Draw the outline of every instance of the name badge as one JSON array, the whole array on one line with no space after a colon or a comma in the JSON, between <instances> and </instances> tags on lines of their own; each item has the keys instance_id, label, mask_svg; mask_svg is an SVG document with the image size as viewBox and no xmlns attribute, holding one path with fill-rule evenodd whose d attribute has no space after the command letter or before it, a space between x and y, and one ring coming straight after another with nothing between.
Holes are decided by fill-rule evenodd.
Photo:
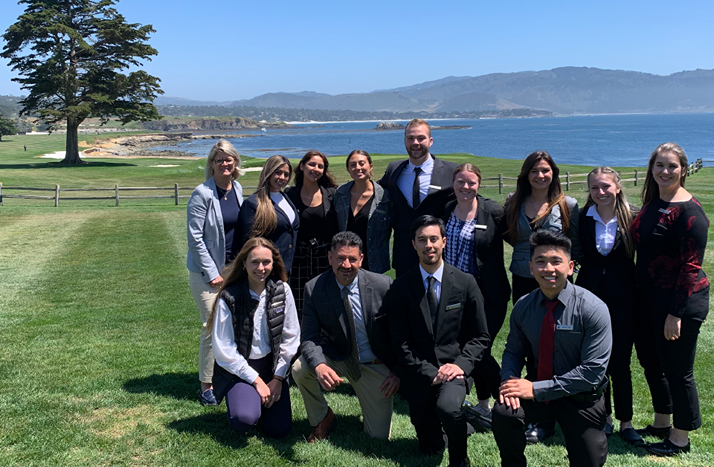
<instances>
[{"instance_id":1,"label":"name badge","mask_svg":"<svg viewBox=\"0 0 714 467\"><path fill-rule=\"evenodd\" d=\"M475 224L474 228L477 230L487 230L487 225L479 224Z\"/></svg>"},{"instance_id":2,"label":"name badge","mask_svg":"<svg viewBox=\"0 0 714 467\"><path fill-rule=\"evenodd\" d=\"M446 307L446 311L448 311L460 308L462 306L461 303L457 303L449 305Z\"/></svg>"},{"instance_id":3,"label":"name badge","mask_svg":"<svg viewBox=\"0 0 714 467\"><path fill-rule=\"evenodd\" d=\"M556 330L571 331L575 328L574 327L573 325L564 325L560 324L562 325L556 325Z\"/></svg>"}]
</instances>

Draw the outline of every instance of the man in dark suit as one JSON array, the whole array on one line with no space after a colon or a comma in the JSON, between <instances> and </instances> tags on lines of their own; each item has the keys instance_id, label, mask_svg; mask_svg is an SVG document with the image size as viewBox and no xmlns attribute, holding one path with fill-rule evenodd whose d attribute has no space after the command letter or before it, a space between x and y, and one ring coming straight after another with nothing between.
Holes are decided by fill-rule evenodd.
<instances>
[{"instance_id":1,"label":"man in dark suit","mask_svg":"<svg viewBox=\"0 0 714 467\"><path fill-rule=\"evenodd\" d=\"M336 423L336 416L325 400L323 391L332 391L347 377L354 389L362 409L365 433L375 438L388 439L391 431L392 397L398 390L400 385L396 360L391 350L386 314L382 310L383 299L392 284L389 277L360 269L363 256L361 238L353 232L340 232L333 237L328 257L332 269L309 281L305 288L301 338L301 356L292 367L293 375L304 400L308 418L313 428L307 440L311 442L326 438Z\"/></svg>"},{"instance_id":2,"label":"man in dark suit","mask_svg":"<svg viewBox=\"0 0 714 467\"><path fill-rule=\"evenodd\" d=\"M394 234L392 265L398 278L418 262L418 258L410 244L410 226L417 217L428 214L438 217L442 216L447 202L455 199L452 186L452 175L458 164L437 159L429 153L433 142L429 123L420 119L414 119L408 123L405 129L405 146L409 156L408 160L390 162L383 177L378 182L383 188L387 189L394 202L394 211L391 217Z\"/></svg>"},{"instance_id":3,"label":"man in dark suit","mask_svg":"<svg viewBox=\"0 0 714 467\"><path fill-rule=\"evenodd\" d=\"M445 448L444 432L448 438L449 466L469 465L467 454L467 424L461 408L469 389L467 377L481 358L489 343L483 300L474 277L444 262L442 256L446 242L444 224L440 219L426 215L416 219L412 227L412 244L418 255L419 263L395 281L385 299L393 348L401 371L402 395L409 403L411 420L418 437L420 450L427 455L435 453Z\"/></svg>"}]
</instances>

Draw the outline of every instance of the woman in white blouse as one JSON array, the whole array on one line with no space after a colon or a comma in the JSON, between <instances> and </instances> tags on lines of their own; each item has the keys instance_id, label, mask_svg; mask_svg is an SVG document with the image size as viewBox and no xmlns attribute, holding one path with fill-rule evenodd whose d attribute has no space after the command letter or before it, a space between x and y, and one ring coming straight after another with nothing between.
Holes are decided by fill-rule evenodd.
<instances>
[{"instance_id":1,"label":"woman in white blouse","mask_svg":"<svg viewBox=\"0 0 714 467\"><path fill-rule=\"evenodd\" d=\"M606 303L610 312L613 337L613 346L607 373L612 382L615 416L620 422L619 432L624 441L635 446L643 446L642 437L632 428L633 406L633 394L630 364L636 329L638 303L636 291L634 255L635 249L630 227L638 209L627 202L618 172L608 167L597 167L588 176L589 195L584 208L580 211L579 236L583 257L578 259L581 265L576 284L590 290ZM612 433L613 427L611 415L610 389L606 393L606 405L608 412L608 423L606 433Z\"/></svg>"},{"instance_id":2,"label":"woman in white blouse","mask_svg":"<svg viewBox=\"0 0 714 467\"><path fill-rule=\"evenodd\" d=\"M292 414L287 379L290 364L299 347L300 331L293 295L287 283L287 272L279 253L269 240L259 237L248 240L226 272L212 316L214 357L216 361L213 380L215 396L218 402L225 398L230 426L236 431L247 432L262 420L262 429L268 437L279 438L287 436L292 426Z\"/></svg>"}]
</instances>

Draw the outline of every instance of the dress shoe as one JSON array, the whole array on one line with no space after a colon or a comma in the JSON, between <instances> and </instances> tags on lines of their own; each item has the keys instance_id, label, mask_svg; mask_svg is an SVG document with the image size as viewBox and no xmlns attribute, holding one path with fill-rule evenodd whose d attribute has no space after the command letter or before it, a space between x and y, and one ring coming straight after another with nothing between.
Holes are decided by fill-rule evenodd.
<instances>
[{"instance_id":1,"label":"dress shoe","mask_svg":"<svg viewBox=\"0 0 714 467\"><path fill-rule=\"evenodd\" d=\"M208 389L202 393L199 389L198 396L199 402L204 406L218 406L214 393L212 389Z\"/></svg>"},{"instance_id":2,"label":"dress shoe","mask_svg":"<svg viewBox=\"0 0 714 467\"><path fill-rule=\"evenodd\" d=\"M480 406L475 406L467 401L462 406L462 411L468 424L473 428L474 432L481 433L490 432L492 429L492 421L491 410L481 408Z\"/></svg>"},{"instance_id":3,"label":"dress shoe","mask_svg":"<svg viewBox=\"0 0 714 467\"><path fill-rule=\"evenodd\" d=\"M550 429L547 430L538 426L530 425L525 433L526 439L527 444L537 444L554 435L554 430Z\"/></svg>"},{"instance_id":4,"label":"dress shoe","mask_svg":"<svg viewBox=\"0 0 714 467\"><path fill-rule=\"evenodd\" d=\"M640 435L635 429L631 428L620 429L619 436L626 442L632 446L636 447L640 447L645 445L644 441Z\"/></svg>"},{"instance_id":5,"label":"dress shoe","mask_svg":"<svg viewBox=\"0 0 714 467\"><path fill-rule=\"evenodd\" d=\"M610 423L606 422L605 431L606 437L608 437L608 438L613 434L614 428L612 423Z\"/></svg>"},{"instance_id":6,"label":"dress shoe","mask_svg":"<svg viewBox=\"0 0 714 467\"><path fill-rule=\"evenodd\" d=\"M307 438L307 443L313 443L317 440L322 440L326 439L334 428L336 424L337 418L332 409L328 407L328 412L326 416L317 425L313 427L311 432Z\"/></svg>"},{"instance_id":7,"label":"dress shoe","mask_svg":"<svg viewBox=\"0 0 714 467\"><path fill-rule=\"evenodd\" d=\"M665 439L669 437L671 430L671 426L669 427L656 428L649 424L646 428L638 429L635 431L641 436L650 436L657 437L661 439Z\"/></svg>"},{"instance_id":8,"label":"dress shoe","mask_svg":"<svg viewBox=\"0 0 714 467\"><path fill-rule=\"evenodd\" d=\"M658 456L673 456L677 455L681 453L686 453L690 451L691 444L689 441L686 445L681 447L674 444L669 439L665 439L664 441L647 445L645 447L649 452Z\"/></svg>"}]
</instances>

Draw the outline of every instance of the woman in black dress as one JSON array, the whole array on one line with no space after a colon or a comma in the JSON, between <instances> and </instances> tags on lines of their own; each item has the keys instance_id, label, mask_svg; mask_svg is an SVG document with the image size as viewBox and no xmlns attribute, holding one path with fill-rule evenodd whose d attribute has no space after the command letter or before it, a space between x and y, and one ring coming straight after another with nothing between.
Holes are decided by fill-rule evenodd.
<instances>
[{"instance_id":1,"label":"woman in black dress","mask_svg":"<svg viewBox=\"0 0 714 467\"><path fill-rule=\"evenodd\" d=\"M693 372L698 334L709 308L709 281L702 268L708 232L709 222L699 202L684 188L688 164L686 156L681 147L673 143L663 143L651 155L642 195L643 209L633 222L632 233L637 250L636 277L643 299L640 332L636 345L637 353L650 389L655 415L653 424L641 430L642 434L660 437L663 441L646 446L650 452L664 457L690 451L689 432L702 426L698 395ZM669 419L673 414L673 426Z\"/></svg>"},{"instance_id":2,"label":"woman in black dress","mask_svg":"<svg viewBox=\"0 0 714 467\"><path fill-rule=\"evenodd\" d=\"M337 229L333 206L333 198L337 184L329 168L329 163L325 155L318 151L313 150L306 153L295 171L295 185L286 189L285 194L295 206L300 219L300 225L290 278L290 286L295 298L299 317L302 318L303 289L307 282L330 268L327 258L331 240Z\"/></svg>"}]
</instances>

